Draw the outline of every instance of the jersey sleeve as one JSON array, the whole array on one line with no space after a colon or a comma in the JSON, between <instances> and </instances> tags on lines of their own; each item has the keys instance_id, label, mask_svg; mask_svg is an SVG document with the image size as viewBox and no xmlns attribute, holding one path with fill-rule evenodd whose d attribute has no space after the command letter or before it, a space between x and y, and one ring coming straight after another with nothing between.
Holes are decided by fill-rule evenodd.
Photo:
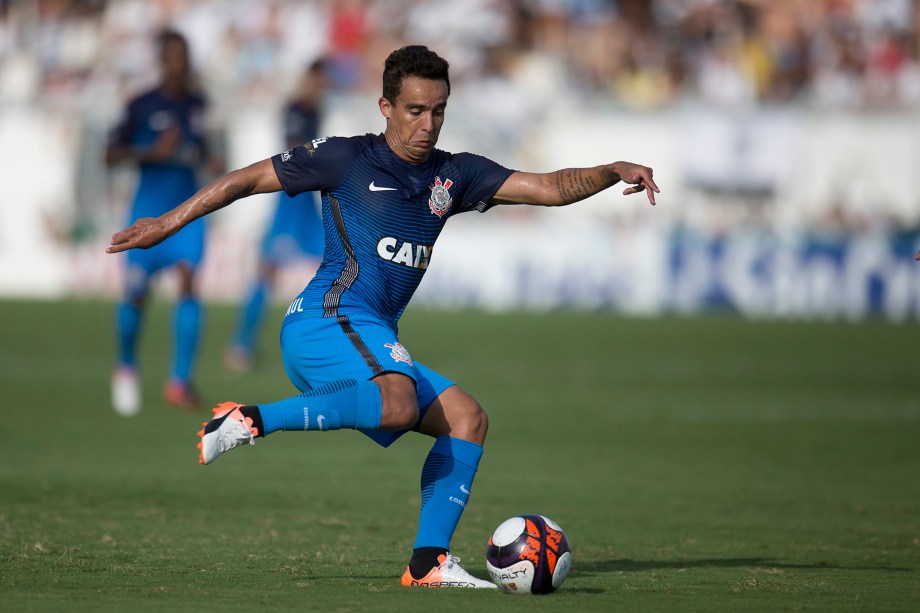
<instances>
[{"instance_id":1,"label":"jersey sleeve","mask_svg":"<svg viewBox=\"0 0 920 613\"><path fill-rule=\"evenodd\" d=\"M133 144L133 140L139 121L139 110L137 101L133 101L125 109L122 117L117 125L110 131L108 141L109 145L113 145L129 147Z\"/></svg>"},{"instance_id":2,"label":"jersey sleeve","mask_svg":"<svg viewBox=\"0 0 920 613\"><path fill-rule=\"evenodd\" d=\"M466 187L462 195L460 208L454 212L459 213L475 210L480 212L484 212L493 206L492 199L507 179L515 171L504 167L489 159L475 154L467 153L462 153L453 155L453 161L461 172L463 183Z\"/></svg>"},{"instance_id":3,"label":"jersey sleeve","mask_svg":"<svg viewBox=\"0 0 920 613\"><path fill-rule=\"evenodd\" d=\"M338 186L346 176L361 149L357 140L353 138L330 137L317 139L276 155L271 158L277 176L285 192L290 196L309 191L322 191L332 189Z\"/></svg>"}]
</instances>

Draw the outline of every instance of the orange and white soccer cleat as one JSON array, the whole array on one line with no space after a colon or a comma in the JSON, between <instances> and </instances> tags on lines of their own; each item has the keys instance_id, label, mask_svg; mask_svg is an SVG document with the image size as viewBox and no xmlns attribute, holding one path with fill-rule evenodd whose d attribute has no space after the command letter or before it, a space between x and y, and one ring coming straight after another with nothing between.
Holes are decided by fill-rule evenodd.
<instances>
[{"instance_id":1,"label":"orange and white soccer cleat","mask_svg":"<svg viewBox=\"0 0 920 613\"><path fill-rule=\"evenodd\" d=\"M199 464L210 464L222 454L234 448L247 444L255 445L254 437L258 435L257 429L253 427L252 419L244 416L240 410L244 405L229 402L225 402L212 409L214 416L209 422L202 423L203 429L197 433L200 438L198 445L199 452Z\"/></svg>"},{"instance_id":2,"label":"orange and white soccer cleat","mask_svg":"<svg viewBox=\"0 0 920 613\"><path fill-rule=\"evenodd\" d=\"M408 566L401 579L401 585L408 587L437 588L464 588L497 589L496 585L490 581L479 579L470 574L459 565L459 558L446 553L438 557L439 564L435 567L424 577L420 579L413 578Z\"/></svg>"},{"instance_id":3,"label":"orange and white soccer cleat","mask_svg":"<svg viewBox=\"0 0 920 613\"><path fill-rule=\"evenodd\" d=\"M163 389L163 396L165 401L172 406L178 408L193 411L201 408L201 401L199 396L190 383L176 379L170 379L165 385Z\"/></svg>"}]
</instances>

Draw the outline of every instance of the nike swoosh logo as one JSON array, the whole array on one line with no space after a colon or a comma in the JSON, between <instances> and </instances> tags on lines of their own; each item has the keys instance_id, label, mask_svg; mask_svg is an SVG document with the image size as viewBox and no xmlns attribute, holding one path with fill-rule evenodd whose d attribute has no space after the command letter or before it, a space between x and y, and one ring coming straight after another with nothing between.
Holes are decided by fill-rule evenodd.
<instances>
[{"instance_id":1,"label":"nike swoosh logo","mask_svg":"<svg viewBox=\"0 0 920 613\"><path fill-rule=\"evenodd\" d=\"M468 495L470 494L470 490L468 490L465 486L465 484L461 484L460 488L461 492Z\"/></svg>"},{"instance_id":2,"label":"nike swoosh logo","mask_svg":"<svg viewBox=\"0 0 920 613\"><path fill-rule=\"evenodd\" d=\"M324 419L325 419L323 415L318 415L317 418L318 429L323 432L323 425Z\"/></svg>"},{"instance_id":3,"label":"nike swoosh logo","mask_svg":"<svg viewBox=\"0 0 920 613\"><path fill-rule=\"evenodd\" d=\"M386 187L382 187L376 186L374 182L372 181L369 185L369 190L372 191L394 191L398 188Z\"/></svg>"}]
</instances>

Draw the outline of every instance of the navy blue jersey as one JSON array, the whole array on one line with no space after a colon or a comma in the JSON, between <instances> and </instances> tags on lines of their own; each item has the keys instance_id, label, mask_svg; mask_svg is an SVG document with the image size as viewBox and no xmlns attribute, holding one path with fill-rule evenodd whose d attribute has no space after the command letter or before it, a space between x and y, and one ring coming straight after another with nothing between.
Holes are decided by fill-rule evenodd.
<instances>
[{"instance_id":1,"label":"navy blue jersey","mask_svg":"<svg viewBox=\"0 0 920 613\"><path fill-rule=\"evenodd\" d=\"M318 138L320 118L317 108L306 108L295 102L291 102L284 111L284 121L285 141L288 147L295 147Z\"/></svg>"},{"instance_id":2,"label":"navy blue jersey","mask_svg":"<svg viewBox=\"0 0 920 613\"><path fill-rule=\"evenodd\" d=\"M322 263L311 282L289 308L285 323L303 317L336 317L353 309L379 317L396 332L398 320L420 282L429 264L436 240L449 216L472 210L483 212L491 206L490 201L513 171L483 157L467 153L453 154L434 149L425 163L413 164L399 158L390 148L382 135L367 135L348 138L334 137L316 140L272 157L272 163L285 192L292 196L302 192L318 190L322 193L325 245Z\"/></svg>"},{"instance_id":3,"label":"navy blue jersey","mask_svg":"<svg viewBox=\"0 0 920 613\"><path fill-rule=\"evenodd\" d=\"M204 99L196 95L188 95L181 98L174 98L164 95L161 89L155 89L132 100L128 105L126 115L110 136L111 143L140 150L148 148L167 130L178 129L181 135L180 144L171 158L162 162L140 164L140 179L134 206L133 218L145 216L158 216L192 195L197 189L196 170L205 159L205 142L203 126Z\"/></svg>"}]
</instances>

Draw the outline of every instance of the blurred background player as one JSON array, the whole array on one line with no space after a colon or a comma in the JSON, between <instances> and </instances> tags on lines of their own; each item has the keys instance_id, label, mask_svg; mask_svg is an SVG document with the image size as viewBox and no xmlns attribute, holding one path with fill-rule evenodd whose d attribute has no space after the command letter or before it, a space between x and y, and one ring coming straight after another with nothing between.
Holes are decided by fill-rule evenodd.
<instances>
[{"instance_id":1,"label":"blurred background player","mask_svg":"<svg viewBox=\"0 0 920 613\"><path fill-rule=\"evenodd\" d=\"M113 131L106 153L106 162L109 166L126 162L136 164L139 170L139 180L128 221L162 214L176 202L190 197L198 188L197 172L208 159L203 126L206 103L203 97L192 88L188 42L177 31L165 30L158 34L157 40L162 79L157 87L131 100L122 121ZM141 409L141 400L136 349L153 275L165 268L174 268L178 276L178 296L173 319L174 351L170 374L164 388L164 398L172 406L189 409L199 408L199 399L191 384L192 374L201 328L202 308L195 291L195 273L203 253L205 228L201 220L195 220L166 243L147 250L135 250L126 255L123 295L117 307L118 365L112 377L111 397L114 409L122 415L132 415Z\"/></svg>"},{"instance_id":2,"label":"blurred background player","mask_svg":"<svg viewBox=\"0 0 920 613\"><path fill-rule=\"evenodd\" d=\"M253 367L255 350L263 319L266 301L270 299L279 269L285 265L304 258L318 259L322 255L323 233L316 192L306 192L292 197L281 191L274 216L262 243L257 274L240 311L234 336L224 355L224 365L234 372L245 372ZM307 69L293 98L288 102L284 114L284 124L286 148L291 149L300 146L317 138L321 119L321 106L327 83L323 61L312 62Z\"/></svg>"}]
</instances>

